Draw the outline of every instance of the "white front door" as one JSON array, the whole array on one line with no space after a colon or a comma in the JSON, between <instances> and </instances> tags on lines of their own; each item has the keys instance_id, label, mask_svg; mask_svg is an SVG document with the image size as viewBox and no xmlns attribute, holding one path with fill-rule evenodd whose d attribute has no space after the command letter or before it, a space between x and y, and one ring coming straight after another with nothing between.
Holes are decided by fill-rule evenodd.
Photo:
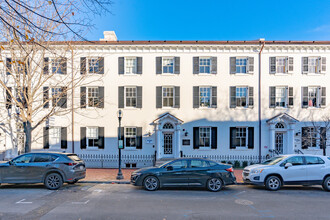
<instances>
[{"instance_id":1,"label":"white front door","mask_svg":"<svg viewBox=\"0 0 330 220\"><path fill-rule=\"evenodd\" d=\"M167 132L165 133L164 131L163 136L163 153L164 157L168 158L172 158L174 156L173 151L173 145L174 141L173 140L173 135L174 137L173 133Z\"/></svg>"}]
</instances>

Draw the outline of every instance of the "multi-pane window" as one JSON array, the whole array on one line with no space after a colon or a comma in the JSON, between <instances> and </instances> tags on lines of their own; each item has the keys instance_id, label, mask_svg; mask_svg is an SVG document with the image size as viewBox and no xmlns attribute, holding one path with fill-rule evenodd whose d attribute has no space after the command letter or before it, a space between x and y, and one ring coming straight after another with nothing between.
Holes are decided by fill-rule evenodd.
<instances>
[{"instance_id":1,"label":"multi-pane window","mask_svg":"<svg viewBox=\"0 0 330 220\"><path fill-rule=\"evenodd\" d=\"M247 107L247 94L248 96L247 92L248 88L246 87L236 87L236 106L239 107Z\"/></svg>"},{"instance_id":2,"label":"multi-pane window","mask_svg":"<svg viewBox=\"0 0 330 220\"><path fill-rule=\"evenodd\" d=\"M199 61L199 73L210 73L211 67L211 59L209 58L200 58Z\"/></svg>"},{"instance_id":3,"label":"multi-pane window","mask_svg":"<svg viewBox=\"0 0 330 220\"><path fill-rule=\"evenodd\" d=\"M100 69L99 63L99 59L97 58L91 58L89 59L88 60L88 72L92 74L95 73L99 73L99 67Z\"/></svg>"},{"instance_id":4,"label":"multi-pane window","mask_svg":"<svg viewBox=\"0 0 330 220\"><path fill-rule=\"evenodd\" d=\"M235 143L236 141L236 147L246 147L247 145L247 128L245 127L238 127L236 130L236 136L235 141L236 139Z\"/></svg>"},{"instance_id":5,"label":"multi-pane window","mask_svg":"<svg viewBox=\"0 0 330 220\"><path fill-rule=\"evenodd\" d=\"M302 130L302 142L305 147L317 147L318 134L317 129L318 128L312 127L303 127Z\"/></svg>"},{"instance_id":6,"label":"multi-pane window","mask_svg":"<svg viewBox=\"0 0 330 220\"><path fill-rule=\"evenodd\" d=\"M163 87L163 107L174 107L174 88L172 87Z\"/></svg>"},{"instance_id":7,"label":"multi-pane window","mask_svg":"<svg viewBox=\"0 0 330 220\"><path fill-rule=\"evenodd\" d=\"M137 72L137 61L136 57L126 57L125 60L125 74L136 74Z\"/></svg>"},{"instance_id":8,"label":"multi-pane window","mask_svg":"<svg viewBox=\"0 0 330 220\"><path fill-rule=\"evenodd\" d=\"M86 130L87 146L90 147L98 147L98 127L87 127Z\"/></svg>"},{"instance_id":9,"label":"multi-pane window","mask_svg":"<svg viewBox=\"0 0 330 220\"><path fill-rule=\"evenodd\" d=\"M276 87L276 107L286 107L286 102L287 98L286 97L286 87Z\"/></svg>"},{"instance_id":10,"label":"multi-pane window","mask_svg":"<svg viewBox=\"0 0 330 220\"><path fill-rule=\"evenodd\" d=\"M200 94L199 96L200 100L200 107L210 107L211 105L211 87L199 87L200 91L199 90Z\"/></svg>"},{"instance_id":11,"label":"multi-pane window","mask_svg":"<svg viewBox=\"0 0 330 220\"><path fill-rule=\"evenodd\" d=\"M247 73L247 58L236 58L236 73Z\"/></svg>"},{"instance_id":12,"label":"multi-pane window","mask_svg":"<svg viewBox=\"0 0 330 220\"><path fill-rule=\"evenodd\" d=\"M308 106L311 107L319 107L317 106L318 94L318 88L316 87L308 87Z\"/></svg>"},{"instance_id":13,"label":"multi-pane window","mask_svg":"<svg viewBox=\"0 0 330 220\"><path fill-rule=\"evenodd\" d=\"M58 105L63 94L63 88L61 87L54 87L50 90L52 91L52 96L53 106L57 106Z\"/></svg>"},{"instance_id":14,"label":"multi-pane window","mask_svg":"<svg viewBox=\"0 0 330 220\"><path fill-rule=\"evenodd\" d=\"M137 99L137 94L136 87L127 87L125 88L126 94L126 107L136 107Z\"/></svg>"},{"instance_id":15,"label":"multi-pane window","mask_svg":"<svg viewBox=\"0 0 330 220\"><path fill-rule=\"evenodd\" d=\"M125 139L126 143L125 146L128 147L136 147L136 142L137 144L136 137L136 127L126 127L125 130Z\"/></svg>"},{"instance_id":16,"label":"multi-pane window","mask_svg":"<svg viewBox=\"0 0 330 220\"><path fill-rule=\"evenodd\" d=\"M318 73L318 58L316 57L308 57L308 73Z\"/></svg>"},{"instance_id":17,"label":"multi-pane window","mask_svg":"<svg viewBox=\"0 0 330 220\"><path fill-rule=\"evenodd\" d=\"M210 127L200 127L199 130L199 147L210 147L211 143L210 145L211 132L210 134L211 130Z\"/></svg>"},{"instance_id":18,"label":"multi-pane window","mask_svg":"<svg viewBox=\"0 0 330 220\"><path fill-rule=\"evenodd\" d=\"M53 59L52 62L52 73L55 74L63 74L63 71L61 67L61 63L62 59Z\"/></svg>"},{"instance_id":19,"label":"multi-pane window","mask_svg":"<svg viewBox=\"0 0 330 220\"><path fill-rule=\"evenodd\" d=\"M286 59L287 61L286 57L276 57L276 73L286 73Z\"/></svg>"},{"instance_id":20,"label":"multi-pane window","mask_svg":"<svg viewBox=\"0 0 330 220\"><path fill-rule=\"evenodd\" d=\"M162 61L163 73L174 73L174 58L163 58Z\"/></svg>"},{"instance_id":21,"label":"multi-pane window","mask_svg":"<svg viewBox=\"0 0 330 220\"><path fill-rule=\"evenodd\" d=\"M88 90L88 107L98 107L99 103L99 88L97 87L89 87Z\"/></svg>"},{"instance_id":22,"label":"multi-pane window","mask_svg":"<svg viewBox=\"0 0 330 220\"><path fill-rule=\"evenodd\" d=\"M49 143L50 147L56 148L60 148L61 146L61 127L53 127L49 128Z\"/></svg>"}]
</instances>

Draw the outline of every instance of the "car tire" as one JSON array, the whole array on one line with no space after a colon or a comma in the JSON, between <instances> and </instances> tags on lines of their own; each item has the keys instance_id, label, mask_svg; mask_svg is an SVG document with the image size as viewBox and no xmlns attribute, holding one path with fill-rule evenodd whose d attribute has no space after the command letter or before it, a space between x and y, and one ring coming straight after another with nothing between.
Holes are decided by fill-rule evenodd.
<instances>
[{"instance_id":1,"label":"car tire","mask_svg":"<svg viewBox=\"0 0 330 220\"><path fill-rule=\"evenodd\" d=\"M157 177L153 176L148 176L144 179L143 184L143 186L145 190L150 191L154 191L158 189L159 189L159 181Z\"/></svg>"},{"instance_id":2,"label":"car tire","mask_svg":"<svg viewBox=\"0 0 330 220\"><path fill-rule=\"evenodd\" d=\"M326 178L325 179L323 182L322 186L324 190L329 192L330 190L330 176L329 176Z\"/></svg>"},{"instance_id":3,"label":"car tire","mask_svg":"<svg viewBox=\"0 0 330 220\"><path fill-rule=\"evenodd\" d=\"M208 180L207 183L207 188L209 191L216 192L220 191L223 187L223 181L219 178L212 178Z\"/></svg>"},{"instance_id":4,"label":"car tire","mask_svg":"<svg viewBox=\"0 0 330 220\"><path fill-rule=\"evenodd\" d=\"M78 180L76 180L68 182L68 184L74 184L78 182Z\"/></svg>"},{"instance_id":5,"label":"car tire","mask_svg":"<svg viewBox=\"0 0 330 220\"><path fill-rule=\"evenodd\" d=\"M44 183L47 188L51 190L56 190L60 188L63 184L63 180L60 174L56 173L52 173L48 174L45 178Z\"/></svg>"},{"instance_id":6,"label":"car tire","mask_svg":"<svg viewBox=\"0 0 330 220\"><path fill-rule=\"evenodd\" d=\"M280 178L276 176L270 176L266 179L265 186L267 190L276 191L280 189L282 185L282 182Z\"/></svg>"}]
</instances>

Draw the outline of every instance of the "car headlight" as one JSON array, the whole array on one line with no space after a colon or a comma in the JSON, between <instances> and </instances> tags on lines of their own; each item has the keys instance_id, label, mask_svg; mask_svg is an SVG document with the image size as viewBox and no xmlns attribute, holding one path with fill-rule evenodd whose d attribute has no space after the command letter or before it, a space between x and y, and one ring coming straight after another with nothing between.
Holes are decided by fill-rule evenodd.
<instances>
[{"instance_id":1,"label":"car headlight","mask_svg":"<svg viewBox=\"0 0 330 220\"><path fill-rule=\"evenodd\" d=\"M265 169L256 169L251 171L252 174L256 174L260 173Z\"/></svg>"}]
</instances>

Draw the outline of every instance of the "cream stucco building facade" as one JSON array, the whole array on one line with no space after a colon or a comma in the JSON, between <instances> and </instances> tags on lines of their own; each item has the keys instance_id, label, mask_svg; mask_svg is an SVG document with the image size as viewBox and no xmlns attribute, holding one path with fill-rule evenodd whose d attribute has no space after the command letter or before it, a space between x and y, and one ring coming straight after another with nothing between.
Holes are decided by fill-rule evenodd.
<instances>
[{"instance_id":1,"label":"cream stucco building facade","mask_svg":"<svg viewBox=\"0 0 330 220\"><path fill-rule=\"evenodd\" d=\"M104 39L93 43L75 42L74 49L77 55L74 59L75 66L86 76L86 84L75 90L73 101L69 94L66 101L69 108L72 104L77 107L74 113L51 118L33 133L35 138L31 150L45 150L75 152L83 158L89 167L116 167L118 163L118 138L124 140L124 147L122 151L124 167L141 167L151 165L157 160L165 158L194 157L206 157L219 161L241 161L256 162L278 154L297 153L323 154L327 132L323 131L322 118L329 113L329 102L330 66L330 42L274 41L266 41L262 39L254 41L118 41L113 32L107 32ZM15 147L11 141L11 137L1 134L2 139L0 148L8 158L15 154ZM120 108L123 112L121 137L118 137L118 123L117 112ZM69 64L66 73L73 71ZM315 127L313 122L318 122L319 126Z\"/></svg>"}]
</instances>

